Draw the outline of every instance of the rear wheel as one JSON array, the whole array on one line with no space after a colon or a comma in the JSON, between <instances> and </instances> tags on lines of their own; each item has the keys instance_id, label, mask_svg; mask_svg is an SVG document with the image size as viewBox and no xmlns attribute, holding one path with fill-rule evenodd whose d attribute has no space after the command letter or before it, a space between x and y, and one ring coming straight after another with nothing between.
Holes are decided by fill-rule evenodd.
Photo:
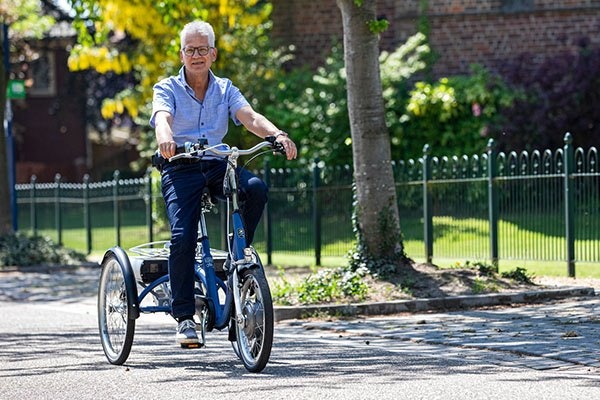
<instances>
[{"instance_id":1,"label":"rear wheel","mask_svg":"<svg viewBox=\"0 0 600 400\"><path fill-rule=\"evenodd\" d=\"M130 293L127 288L132 286L126 283L126 279L133 279L125 271L126 266L122 265L114 254L109 256L103 261L98 296L98 317L100 336L103 349L108 361L112 364L121 365L127 360L132 346L135 327L135 320L129 311L129 301L136 293Z\"/></svg>"},{"instance_id":2,"label":"rear wheel","mask_svg":"<svg viewBox=\"0 0 600 400\"><path fill-rule=\"evenodd\" d=\"M234 350L243 363L246 369L251 372L260 372L265 368L270 356L273 339L273 308L270 290L263 270L258 268L244 270L240 277L241 321L235 321L237 341L232 343Z\"/></svg>"}]
</instances>

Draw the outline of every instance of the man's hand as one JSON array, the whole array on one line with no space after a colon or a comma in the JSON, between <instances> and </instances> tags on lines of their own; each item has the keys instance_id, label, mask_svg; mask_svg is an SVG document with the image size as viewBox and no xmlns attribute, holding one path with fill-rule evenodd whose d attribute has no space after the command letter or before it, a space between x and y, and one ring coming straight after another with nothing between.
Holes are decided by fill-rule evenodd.
<instances>
[{"instance_id":1,"label":"man's hand","mask_svg":"<svg viewBox=\"0 0 600 400\"><path fill-rule=\"evenodd\" d=\"M297 149L295 144L289 137L286 132L280 132L280 134L276 135L276 142L280 143L285 151L287 159L290 160L297 158Z\"/></svg>"},{"instance_id":2,"label":"man's hand","mask_svg":"<svg viewBox=\"0 0 600 400\"><path fill-rule=\"evenodd\" d=\"M173 156L176 155L176 150L177 146L175 142L171 140L172 141L168 141L161 143L158 144L160 154L166 159L168 159Z\"/></svg>"}]
</instances>

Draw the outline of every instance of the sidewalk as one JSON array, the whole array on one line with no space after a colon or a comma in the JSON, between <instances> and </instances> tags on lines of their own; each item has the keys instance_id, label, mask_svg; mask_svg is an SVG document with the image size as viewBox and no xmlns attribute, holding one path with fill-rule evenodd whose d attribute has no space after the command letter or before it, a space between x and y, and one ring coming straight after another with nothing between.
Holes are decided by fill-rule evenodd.
<instances>
[{"instance_id":1,"label":"sidewalk","mask_svg":"<svg viewBox=\"0 0 600 400\"><path fill-rule=\"evenodd\" d=\"M575 366L600 367L600 297L596 296L556 301L544 304L486 309L467 310L442 313L408 314L383 317L356 318L345 320L295 320L281 323L300 326L308 330L318 329L337 333L341 336L356 336L363 337L367 345L372 341L387 339L392 340L409 341L421 344L449 346L448 353L452 353L452 347L464 349L485 350L509 354L527 356L521 359L528 367L541 370L556 368L571 368Z\"/></svg>"}]
</instances>

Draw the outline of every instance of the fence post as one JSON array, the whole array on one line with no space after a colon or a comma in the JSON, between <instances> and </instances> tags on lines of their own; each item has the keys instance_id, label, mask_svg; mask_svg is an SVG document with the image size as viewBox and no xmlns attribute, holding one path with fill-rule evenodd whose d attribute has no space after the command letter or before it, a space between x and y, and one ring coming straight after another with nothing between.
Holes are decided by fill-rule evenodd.
<instances>
[{"instance_id":1,"label":"fence post","mask_svg":"<svg viewBox=\"0 0 600 400\"><path fill-rule=\"evenodd\" d=\"M495 183L495 180L498 175L497 154L497 148L494 140L490 139L487 144L488 168L488 210L490 241L490 255L491 263L497 273L499 268L498 249L498 230L499 208L499 202L498 189Z\"/></svg>"},{"instance_id":2,"label":"fence post","mask_svg":"<svg viewBox=\"0 0 600 400\"><path fill-rule=\"evenodd\" d=\"M153 221L152 217L153 201L153 192L152 188L153 184L152 179L152 169L151 167L146 170L146 185L147 183L146 190L146 221L148 230L148 234L149 242L153 242Z\"/></svg>"},{"instance_id":3,"label":"fence post","mask_svg":"<svg viewBox=\"0 0 600 400\"><path fill-rule=\"evenodd\" d=\"M568 273L570 277L575 277L575 260L574 207L574 182L572 178L575 169L573 139L571 134L567 132L564 137L564 165L564 190L565 216L567 261Z\"/></svg>"},{"instance_id":4,"label":"fence post","mask_svg":"<svg viewBox=\"0 0 600 400\"><path fill-rule=\"evenodd\" d=\"M265 240L266 244L267 262L268 266L272 264L272 254L273 250L272 245L272 234L271 217L271 213L269 203L268 201L265 207L264 230ZM264 182L269 189L271 185L270 180L270 167L268 159L264 159L263 166L264 170L263 174L263 178Z\"/></svg>"},{"instance_id":5,"label":"fence post","mask_svg":"<svg viewBox=\"0 0 600 400\"><path fill-rule=\"evenodd\" d=\"M433 229L432 206L432 199L428 190L429 182L431 179L431 169L430 148L428 144L425 144L423 148L423 209L424 231L424 238L425 256L426 262L431 263L433 256Z\"/></svg>"},{"instance_id":6,"label":"fence post","mask_svg":"<svg viewBox=\"0 0 600 400\"><path fill-rule=\"evenodd\" d=\"M118 196L119 190L119 178L120 172L116 169L113 175L114 186L113 187L113 208L114 222L116 233L116 242L117 246L121 246L120 223L120 219L119 200Z\"/></svg>"},{"instance_id":7,"label":"fence post","mask_svg":"<svg viewBox=\"0 0 600 400\"><path fill-rule=\"evenodd\" d=\"M87 254L90 254L92 249L92 240L91 217L90 211L89 188L89 182L90 178L89 174L85 174L83 178L83 201L84 221L84 225L86 233L86 238Z\"/></svg>"},{"instance_id":8,"label":"fence post","mask_svg":"<svg viewBox=\"0 0 600 400\"><path fill-rule=\"evenodd\" d=\"M54 198L55 208L55 224L57 231L57 242L60 247L63 243L62 238L62 227L61 204L60 198L61 194L61 176L58 172L55 176L55 194Z\"/></svg>"},{"instance_id":9,"label":"fence post","mask_svg":"<svg viewBox=\"0 0 600 400\"><path fill-rule=\"evenodd\" d=\"M321 266L321 253L322 241L321 234L322 236L321 227L321 211L319 199L320 175L320 171L319 164L320 160L318 157L314 159L314 164L312 184L313 188L313 213L312 217L313 221L315 256L316 265Z\"/></svg>"},{"instance_id":10,"label":"fence post","mask_svg":"<svg viewBox=\"0 0 600 400\"><path fill-rule=\"evenodd\" d=\"M30 222L33 236L37 236L37 230L36 195L36 183L37 179L36 175L32 175L31 178L30 206Z\"/></svg>"}]
</instances>

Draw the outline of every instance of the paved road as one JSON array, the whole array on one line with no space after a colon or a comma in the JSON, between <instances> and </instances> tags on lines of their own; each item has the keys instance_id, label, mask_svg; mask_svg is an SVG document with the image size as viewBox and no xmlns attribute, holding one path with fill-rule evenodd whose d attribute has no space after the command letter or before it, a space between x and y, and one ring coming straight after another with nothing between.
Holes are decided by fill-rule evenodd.
<instances>
[{"instance_id":1,"label":"paved road","mask_svg":"<svg viewBox=\"0 0 600 400\"><path fill-rule=\"evenodd\" d=\"M266 399L515 399L519 398L564 399L598 398L600 394L600 300L595 297L535 306L440 313L412 314L341 321L290 321L277 324L275 344L269 366L260 374L247 373L236 358L223 333L208 334L208 347L198 350L183 350L173 344L174 322L165 315L142 315L138 321L132 352L125 366L112 366L104 359L97 333L93 274L86 270L80 273L28 276L0 274L0 399L175 399L195 399L221 395L228 399L238 396Z\"/></svg>"}]
</instances>

